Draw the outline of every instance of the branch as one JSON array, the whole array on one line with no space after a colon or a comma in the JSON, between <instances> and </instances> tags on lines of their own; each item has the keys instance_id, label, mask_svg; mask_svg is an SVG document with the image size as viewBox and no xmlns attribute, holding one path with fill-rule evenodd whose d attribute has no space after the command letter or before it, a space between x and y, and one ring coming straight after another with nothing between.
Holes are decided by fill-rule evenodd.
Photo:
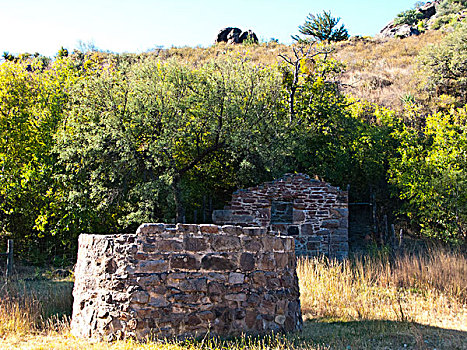
<instances>
[{"instance_id":1,"label":"branch","mask_svg":"<svg viewBox=\"0 0 467 350\"><path fill-rule=\"evenodd\" d=\"M211 153L216 151L224 146L226 144L223 142L219 142L221 143L216 142L216 143L207 148L200 154L187 165L179 170L175 171L180 175L182 175L193 168L195 166L208 155ZM174 169L176 169L175 166Z\"/></svg>"}]
</instances>

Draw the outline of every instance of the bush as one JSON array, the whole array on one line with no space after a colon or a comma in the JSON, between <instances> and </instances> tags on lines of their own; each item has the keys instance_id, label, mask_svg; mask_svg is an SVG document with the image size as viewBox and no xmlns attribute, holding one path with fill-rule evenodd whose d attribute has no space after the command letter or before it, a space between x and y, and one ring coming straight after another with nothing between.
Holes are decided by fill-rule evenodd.
<instances>
[{"instance_id":1,"label":"bush","mask_svg":"<svg viewBox=\"0 0 467 350\"><path fill-rule=\"evenodd\" d=\"M405 11L404 11L398 14L394 20L394 24L397 25L405 24L412 25L418 23L419 20L423 19L423 14L417 10L413 9Z\"/></svg>"},{"instance_id":2,"label":"bush","mask_svg":"<svg viewBox=\"0 0 467 350\"><path fill-rule=\"evenodd\" d=\"M447 15L441 16L437 18L436 19L431 26L431 29L437 30L440 29L446 25L456 20L456 18L457 18L455 14L451 14Z\"/></svg>"},{"instance_id":3,"label":"bush","mask_svg":"<svg viewBox=\"0 0 467 350\"><path fill-rule=\"evenodd\" d=\"M461 11L467 7L467 1L461 0L448 0L441 2L437 9L436 19L431 26L431 28L436 30L441 28L446 25L455 23L457 20Z\"/></svg>"},{"instance_id":4,"label":"bush","mask_svg":"<svg viewBox=\"0 0 467 350\"><path fill-rule=\"evenodd\" d=\"M437 15L439 16L443 16L451 14L454 14L459 12L467 6L467 1L459 0L458 1L454 0L447 0L442 2L439 6L437 10Z\"/></svg>"},{"instance_id":5,"label":"bush","mask_svg":"<svg viewBox=\"0 0 467 350\"><path fill-rule=\"evenodd\" d=\"M426 77L426 88L437 95L446 94L457 98L464 104L467 100L467 23L463 23L458 26L455 31L446 37L441 44L428 46L419 54L419 64L422 75Z\"/></svg>"}]
</instances>

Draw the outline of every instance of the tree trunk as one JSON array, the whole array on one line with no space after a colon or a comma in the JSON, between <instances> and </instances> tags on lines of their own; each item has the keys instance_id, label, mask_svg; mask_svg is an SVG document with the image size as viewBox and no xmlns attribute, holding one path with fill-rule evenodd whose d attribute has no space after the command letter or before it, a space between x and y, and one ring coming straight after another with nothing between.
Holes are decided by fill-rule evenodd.
<instances>
[{"instance_id":1,"label":"tree trunk","mask_svg":"<svg viewBox=\"0 0 467 350\"><path fill-rule=\"evenodd\" d=\"M176 223L184 223L185 211L185 210L182 199L181 187L180 186L181 182L181 178L179 174L175 174L173 178L172 186L173 190L175 204L176 210Z\"/></svg>"}]
</instances>

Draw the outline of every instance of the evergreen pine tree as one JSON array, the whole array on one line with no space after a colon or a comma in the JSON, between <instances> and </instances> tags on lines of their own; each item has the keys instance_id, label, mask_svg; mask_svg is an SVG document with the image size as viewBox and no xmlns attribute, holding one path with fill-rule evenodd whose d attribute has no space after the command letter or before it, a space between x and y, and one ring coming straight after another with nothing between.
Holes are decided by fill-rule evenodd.
<instances>
[{"instance_id":1,"label":"evergreen pine tree","mask_svg":"<svg viewBox=\"0 0 467 350\"><path fill-rule=\"evenodd\" d=\"M315 40L320 42L325 41L329 43L334 41L335 42L346 40L350 37L349 36L347 29L345 29L343 24L339 28L335 28L341 18L335 18L331 16L331 12L325 11L321 14L314 15L310 13L307 18L307 19L303 25L299 26L299 32L305 35L310 36ZM301 40L298 36L292 36L293 39L298 41Z\"/></svg>"}]
</instances>

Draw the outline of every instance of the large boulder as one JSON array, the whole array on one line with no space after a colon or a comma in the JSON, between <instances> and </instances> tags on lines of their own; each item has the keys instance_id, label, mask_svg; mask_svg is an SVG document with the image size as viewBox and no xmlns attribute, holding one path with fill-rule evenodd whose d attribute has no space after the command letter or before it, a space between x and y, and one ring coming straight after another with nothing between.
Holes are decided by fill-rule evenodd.
<instances>
[{"instance_id":1,"label":"large boulder","mask_svg":"<svg viewBox=\"0 0 467 350\"><path fill-rule=\"evenodd\" d=\"M438 0L436 1L429 2L418 8L418 11L423 14L424 17L422 18L428 19L432 17L436 14L436 9L439 4L440 1Z\"/></svg>"},{"instance_id":2,"label":"large boulder","mask_svg":"<svg viewBox=\"0 0 467 350\"><path fill-rule=\"evenodd\" d=\"M241 32L243 31L241 29L234 27L228 27L221 29L217 35L215 42L216 43L224 42L233 44L237 44L242 43L250 37L254 42L258 43L258 38L254 32L250 30Z\"/></svg>"},{"instance_id":3,"label":"large boulder","mask_svg":"<svg viewBox=\"0 0 467 350\"><path fill-rule=\"evenodd\" d=\"M218 34L215 41L216 43L223 42L227 42L228 40L228 38L231 33L235 33L239 36L242 32L239 28L227 27L222 29L221 29Z\"/></svg>"},{"instance_id":4,"label":"large boulder","mask_svg":"<svg viewBox=\"0 0 467 350\"><path fill-rule=\"evenodd\" d=\"M241 32L241 30L237 28L235 28L231 31L230 31L227 37L227 43L232 44L240 43L239 39Z\"/></svg>"},{"instance_id":5,"label":"large boulder","mask_svg":"<svg viewBox=\"0 0 467 350\"><path fill-rule=\"evenodd\" d=\"M395 25L393 21L392 21L386 25L377 36L379 37L388 38L405 38L414 35L419 35L420 33L417 29L409 25L405 24L399 25Z\"/></svg>"},{"instance_id":6,"label":"large boulder","mask_svg":"<svg viewBox=\"0 0 467 350\"><path fill-rule=\"evenodd\" d=\"M394 32L394 37L403 39L413 35L419 35L420 33L420 31L418 29L406 24L403 25L398 27L397 27L395 31Z\"/></svg>"}]
</instances>

